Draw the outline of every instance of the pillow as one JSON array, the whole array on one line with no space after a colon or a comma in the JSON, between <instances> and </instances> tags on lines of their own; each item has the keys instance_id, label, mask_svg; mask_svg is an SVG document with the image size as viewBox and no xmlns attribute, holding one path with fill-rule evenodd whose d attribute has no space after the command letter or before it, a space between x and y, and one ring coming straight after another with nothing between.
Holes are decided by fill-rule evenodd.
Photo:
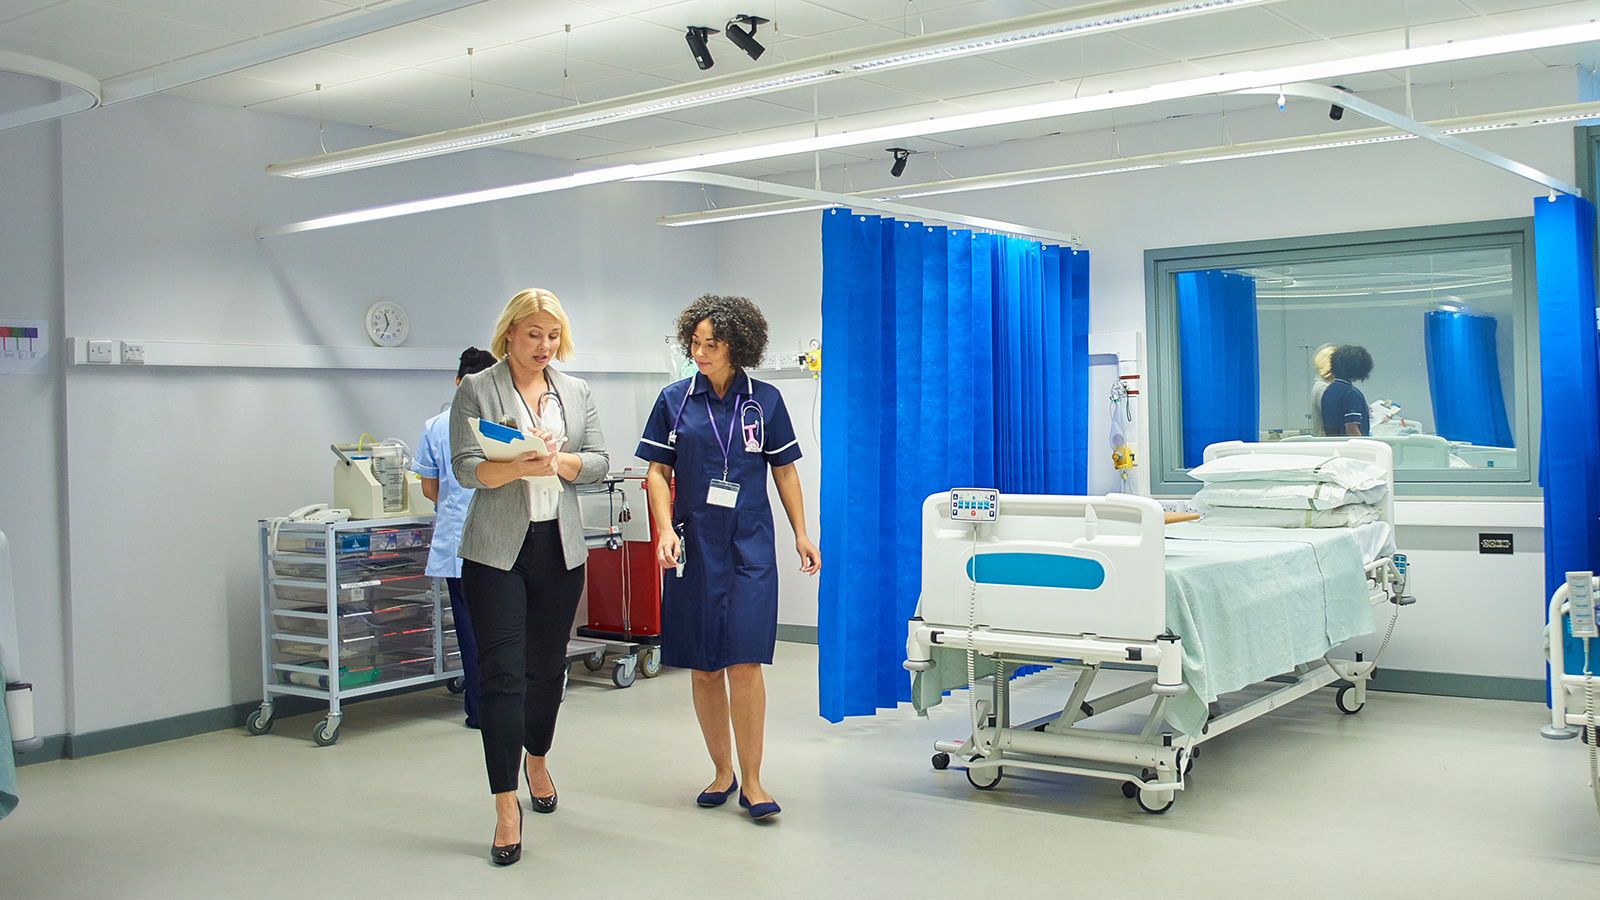
<instances>
[{"instance_id":1,"label":"pillow","mask_svg":"<svg viewBox=\"0 0 1600 900\"><path fill-rule=\"evenodd\" d=\"M1195 494L1189 503L1195 510L1203 512L1213 507L1239 507L1297 509L1330 509L1353 503L1373 504L1381 501L1388 492L1387 483L1365 490L1352 490L1330 483L1306 484L1285 484L1263 481L1227 481L1208 484Z\"/></svg>"},{"instance_id":2,"label":"pillow","mask_svg":"<svg viewBox=\"0 0 1600 900\"><path fill-rule=\"evenodd\" d=\"M1276 483L1299 484L1332 483L1351 490L1367 490L1387 484L1387 471L1374 464L1346 457L1260 453L1220 457L1188 471L1191 476L1206 483L1241 481L1268 481Z\"/></svg>"},{"instance_id":3,"label":"pillow","mask_svg":"<svg viewBox=\"0 0 1600 900\"><path fill-rule=\"evenodd\" d=\"M1300 510L1233 507L1214 507L1198 521L1204 525L1250 527L1307 528L1351 527L1381 520L1381 510L1365 504L1348 504L1334 509L1320 510Z\"/></svg>"}]
</instances>

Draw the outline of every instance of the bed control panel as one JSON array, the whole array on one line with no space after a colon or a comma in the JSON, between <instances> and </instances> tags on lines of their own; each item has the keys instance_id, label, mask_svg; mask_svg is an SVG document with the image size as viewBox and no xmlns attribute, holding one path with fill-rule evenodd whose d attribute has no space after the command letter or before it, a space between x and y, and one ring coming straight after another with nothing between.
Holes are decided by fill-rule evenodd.
<instances>
[{"instance_id":1,"label":"bed control panel","mask_svg":"<svg viewBox=\"0 0 1600 900\"><path fill-rule=\"evenodd\" d=\"M993 489L959 488L950 491L952 520L978 523L995 522L998 516L998 491Z\"/></svg>"}]
</instances>

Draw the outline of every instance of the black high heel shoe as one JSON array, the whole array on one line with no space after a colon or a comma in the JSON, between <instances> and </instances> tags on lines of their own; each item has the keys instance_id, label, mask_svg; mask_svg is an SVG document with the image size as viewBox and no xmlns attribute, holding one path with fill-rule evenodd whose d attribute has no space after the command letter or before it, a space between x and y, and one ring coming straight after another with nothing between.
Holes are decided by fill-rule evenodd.
<instances>
[{"instance_id":1,"label":"black high heel shoe","mask_svg":"<svg viewBox=\"0 0 1600 900\"><path fill-rule=\"evenodd\" d=\"M525 782L528 786L532 809L537 813L546 814L552 813L557 809L558 796L551 778L552 793L546 797L537 797L532 794L531 780L528 780L526 767L524 766Z\"/></svg>"},{"instance_id":2,"label":"black high heel shoe","mask_svg":"<svg viewBox=\"0 0 1600 900\"><path fill-rule=\"evenodd\" d=\"M519 839L517 843L505 846L491 844L491 859L496 865L507 866L514 864L520 860L522 849L521 835L523 816L522 810L519 803L518 807L519 815Z\"/></svg>"}]
</instances>

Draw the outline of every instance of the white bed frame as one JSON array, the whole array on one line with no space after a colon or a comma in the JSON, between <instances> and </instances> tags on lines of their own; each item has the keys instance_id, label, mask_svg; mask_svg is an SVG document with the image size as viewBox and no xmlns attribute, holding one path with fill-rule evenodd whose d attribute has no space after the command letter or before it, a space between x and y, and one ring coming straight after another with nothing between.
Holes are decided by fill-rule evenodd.
<instances>
[{"instance_id":1,"label":"white bed frame","mask_svg":"<svg viewBox=\"0 0 1600 900\"><path fill-rule=\"evenodd\" d=\"M1276 678L1271 692L1211 718L1198 734L1175 733L1164 721L1167 699L1189 690L1182 680L1180 639L1166 632L1165 615L1164 510L1155 500L1131 495L1084 496L1000 495L997 521L988 525L951 521L949 493L931 495L923 505L922 591L917 614L908 624L906 669L921 672L933 668L932 648L970 649L995 661L998 673L977 683L969 698L974 731L965 742L935 742L934 768L948 767L952 755L964 758L968 780L981 790L995 787L1006 768L1024 768L1115 780L1149 813L1170 809L1201 744L1273 709L1341 680L1335 703L1347 714L1361 710L1376 661L1315 658ZM967 563L976 556L1007 552L1054 555L1099 563L1104 581L1093 588L1029 587L973 583ZM1075 686L1061 712L1013 726L1010 720L1008 678L1020 665L1046 665L1079 671ZM1374 463L1388 471L1391 491L1382 508L1383 520L1393 524L1391 447L1379 442L1355 439L1346 442L1226 443L1207 447L1205 459L1256 453L1346 456ZM1405 603L1405 561L1398 553L1365 566L1372 603ZM1087 718L1152 696L1156 699L1138 735L1076 727ZM1091 699L1088 694L1102 666L1154 671L1137 684Z\"/></svg>"}]
</instances>

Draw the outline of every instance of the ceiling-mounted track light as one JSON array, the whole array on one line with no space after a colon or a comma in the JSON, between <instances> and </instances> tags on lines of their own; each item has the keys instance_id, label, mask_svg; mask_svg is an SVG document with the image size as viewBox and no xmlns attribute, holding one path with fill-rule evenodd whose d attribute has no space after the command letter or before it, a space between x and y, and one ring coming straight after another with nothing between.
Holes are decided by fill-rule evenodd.
<instances>
[{"instance_id":1,"label":"ceiling-mounted track light","mask_svg":"<svg viewBox=\"0 0 1600 900\"><path fill-rule=\"evenodd\" d=\"M904 173L909 155L914 151L902 148L887 148L887 152L893 153L894 162L891 168L891 175L894 177L900 177Z\"/></svg>"},{"instance_id":2,"label":"ceiling-mounted track light","mask_svg":"<svg viewBox=\"0 0 1600 900\"><path fill-rule=\"evenodd\" d=\"M752 60L758 60L765 51L764 46L755 40L754 35L759 25L768 23L770 20L761 17L741 14L736 16L727 23L724 32L727 38L738 47L749 55ZM748 24L749 30L745 31L736 26L741 23Z\"/></svg>"},{"instance_id":3,"label":"ceiling-mounted track light","mask_svg":"<svg viewBox=\"0 0 1600 900\"><path fill-rule=\"evenodd\" d=\"M714 66L714 61L709 51L707 40L710 35L717 33L714 28L698 26L687 26L685 37L698 68L702 70L707 70Z\"/></svg>"},{"instance_id":4,"label":"ceiling-mounted track light","mask_svg":"<svg viewBox=\"0 0 1600 900\"><path fill-rule=\"evenodd\" d=\"M1342 119L1344 112L1344 107L1337 105L1331 105L1329 113L1330 120L1338 121ZM1348 92L1352 92L1348 88L1342 85L1334 85L1333 87L1338 90Z\"/></svg>"}]
</instances>

